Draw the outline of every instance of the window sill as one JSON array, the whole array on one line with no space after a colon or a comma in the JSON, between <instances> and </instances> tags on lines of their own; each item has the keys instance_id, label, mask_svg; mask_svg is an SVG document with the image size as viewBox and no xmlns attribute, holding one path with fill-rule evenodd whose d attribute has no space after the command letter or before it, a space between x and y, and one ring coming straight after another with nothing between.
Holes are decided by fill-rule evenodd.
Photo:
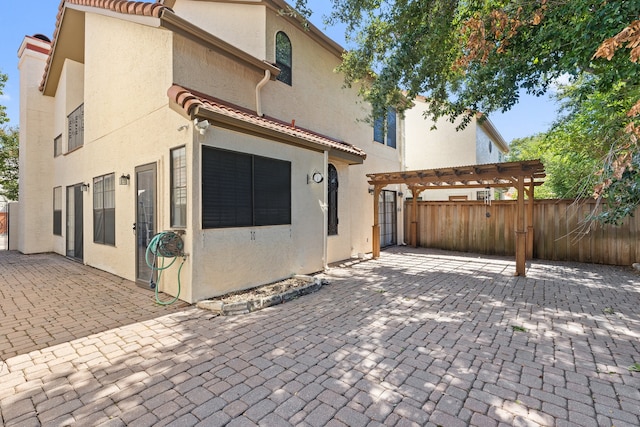
<instances>
[{"instance_id":1,"label":"window sill","mask_svg":"<svg viewBox=\"0 0 640 427\"><path fill-rule=\"evenodd\" d=\"M70 150L65 153L61 155L66 156L76 151L77 151L83 147L85 145L81 145L77 147L76 147L71 150Z\"/></svg>"}]
</instances>

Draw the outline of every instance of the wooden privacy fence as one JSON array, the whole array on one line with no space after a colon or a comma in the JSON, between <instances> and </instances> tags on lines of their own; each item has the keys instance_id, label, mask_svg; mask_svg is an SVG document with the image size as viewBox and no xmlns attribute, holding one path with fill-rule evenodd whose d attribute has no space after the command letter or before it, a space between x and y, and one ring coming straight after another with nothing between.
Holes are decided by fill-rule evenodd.
<instances>
[{"instance_id":1,"label":"wooden privacy fence","mask_svg":"<svg viewBox=\"0 0 640 427\"><path fill-rule=\"evenodd\" d=\"M572 200L536 200L534 204L534 230L533 257L537 259L586 262L615 265L629 265L640 260L640 216L627 218L621 226L604 226L594 223L590 229L586 229L582 221L597 207L595 201L583 201L576 203ZM495 255L512 256L515 252L515 232L516 200L492 201L490 206L481 201L419 202L417 207L418 221L418 245L422 247ZM405 235L408 235L412 204L405 203Z\"/></svg>"}]
</instances>

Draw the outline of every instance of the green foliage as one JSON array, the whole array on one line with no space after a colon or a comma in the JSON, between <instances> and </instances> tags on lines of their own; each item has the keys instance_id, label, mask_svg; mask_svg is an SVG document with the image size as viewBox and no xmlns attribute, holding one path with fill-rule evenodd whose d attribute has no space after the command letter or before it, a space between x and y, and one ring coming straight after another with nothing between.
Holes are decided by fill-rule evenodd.
<instances>
[{"instance_id":1,"label":"green foliage","mask_svg":"<svg viewBox=\"0 0 640 427\"><path fill-rule=\"evenodd\" d=\"M347 27L347 38L356 47L346 54L340 69L345 75L348 84L363 83L362 95L374 105L374 112L382 112L384 106L398 100L397 89L406 90L410 99L420 94L430 98L430 111L433 116L464 116L468 118L477 111L488 113L511 108L518 100L519 89L523 88L529 93L539 95L545 92L557 77L566 74L578 76L585 71L600 76L599 83L604 89L621 80L637 78L637 67L621 54L611 60L591 60L602 40L614 35L640 15L640 2L603 2L599 0L549 0L543 7L539 1L505 0L466 1L458 0L428 0L417 2L401 2L377 0L333 0L334 10L329 19L330 23L343 22ZM535 14L540 14L541 20L536 25Z\"/></svg>"},{"instance_id":2,"label":"green foliage","mask_svg":"<svg viewBox=\"0 0 640 427\"><path fill-rule=\"evenodd\" d=\"M519 161L540 159L545 166L547 176L544 183L540 186L536 187L534 194L536 199L551 199L559 197L550 184L554 174L550 172L550 153L546 148L544 144L545 140L545 134L538 134L531 136L512 140L510 144L510 150L505 161Z\"/></svg>"},{"instance_id":3,"label":"green foliage","mask_svg":"<svg viewBox=\"0 0 640 427\"><path fill-rule=\"evenodd\" d=\"M10 200L18 200L18 176L19 142L19 131L15 128L10 128L6 129L0 128L0 193Z\"/></svg>"},{"instance_id":4,"label":"green foliage","mask_svg":"<svg viewBox=\"0 0 640 427\"><path fill-rule=\"evenodd\" d=\"M0 104L0 124L2 124L8 121L8 119L6 115L5 106L4 106ZM3 89L8 77L7 75L0 72L0 95L3 95Z\"/></svg>"},{"instance_id":5,"label":"green foliage","mask_svg":"<svg viewBox=\"0 0 640 427\"><path fill-rule=\"evenodd\" d=\"M553 197L570 198L587 198L592 196L594 187L604 180L610 180L611 184L602 197L604 211L598 219L605 223L618 224L625 217L631 215L640 202L640 178L635 171L640 165L638 154L631 157L631 168L627 168L624 172L616 171L615 160L621 147L625 147L630 137L623 129L632 121L627 115L635 99L640 98L640 87L632 82L618 82L606 90L600 90L596 77L585 76L561 88L557 96L562 105L563 114L547 133L512 141L509 161L539 158L544 162L547 175L545 183L539 190L548 189ZM541 198L541 192L536 189L537 196Z\"/></svg>"},{"instance_id":6,"label":"green foliage","mask_svg":"<svg viewBox=\"0 0 640 427\"><path fill-rule=\"evenodd\" d=\"M429 98L429 118L449 117L452 122L461 117L463 128L477 112L506 111L516 104L521 90L534 95L543 95L561 77L568 76L573 83L559 94L564 102L564 115L551 131L528 142L515 142L524 157L534 153L545 162L548 175L547 189L536 193L566 197L589 197L595 194L603 204L606 212L598 219L614 224L633 212L638 203L639 183L636 136L640 138L640 126L635 126L636 137L623 129L632 121L624 115L639 98L640 62L627 49L635 43L633 29L626 32L627 42L610 41L640 16L640 1L565 0L431 0L417 1L353 0L332 0L334 8L327 23L346 23L346 38L352 50L345 54L339 70L344 73L347 85L357 84L363 97L373 105L373 116L381 115L387 104L401 109L410 103L401 103L400 89L410 101L419 94ZM605 40L609 40L604 55L593 56ZM298 0L297 5L306 7L306 0Z\"/></svg>"}]
</instances>

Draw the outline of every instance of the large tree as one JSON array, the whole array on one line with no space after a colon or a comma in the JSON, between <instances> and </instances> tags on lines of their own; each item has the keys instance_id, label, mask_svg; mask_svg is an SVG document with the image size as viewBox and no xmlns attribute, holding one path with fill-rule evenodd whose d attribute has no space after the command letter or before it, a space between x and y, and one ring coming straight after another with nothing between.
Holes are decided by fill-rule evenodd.
<instances>
[{"instance_id":1,"label":"large tree","mask_svg":"<svg viewBox=\"0 0 640 427\"><path fill-rule=\"evenodd\" d=\"M18 200L18 170L19 148L19 131L15 128L10 128L6 129L0 128L0 194L4 195L10 200Z\"/></svg>"},{"instance_id":2,"label":"large tree","mask_svg":"<svg viewBox=\"0 0 640 427\"><path fill-rule=\"evenodd\" d=\"M640 68L638 64L640 31L640 1L577 0L332 0L334 8L328 23L345 22L350 51L346 53L340 69L345 75L347 84L359 83L363 97L373 104L373 115L380 114L389 103L402 107L400 89L410 100L420 94L430 98L430 115L432 119L445 116L470 119L478 112L506 111L516 104L522 90L535 95L542 95L563 75L584 86L583 95L589 91L605 94L623 87L617 94L624 98L619 107L632 105L637 99L640 77ZM618 122L616 136L611 140L583 141L602 153L601 170L593 193L613 209L634 199L629 197L629 173L633 171L634 154L639 152L636 142L640 126L635 121L640 110L639 106ZM298 0L298 5L304 8L307 0ZM616 51L630 49L630 56ZM629 204L623 214L634 209ZM594 136L600 138L604 132L598 131Z\"/></svg>"}]
</instances>

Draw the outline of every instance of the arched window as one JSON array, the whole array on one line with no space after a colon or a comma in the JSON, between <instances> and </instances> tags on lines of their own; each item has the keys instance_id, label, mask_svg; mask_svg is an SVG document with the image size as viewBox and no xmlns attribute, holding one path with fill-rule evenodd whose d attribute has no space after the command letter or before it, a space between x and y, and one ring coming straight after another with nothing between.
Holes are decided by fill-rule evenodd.
<instances>
[{"instance_id":1,"label":"arched window","mask_svg":"<svg viewBox=\"0 0 640 427\"><path fill-rule=\"evenodd\" d=\"M292 84L292 48L290 40L284 32L278 32L276 35L276 66L280 69L280 73L277 78L279 80L291 86Z\"/></svg>"},{"instance_id":2,"label":"arched window","mask_svg":"<svg viewBox=\"0 0 640 427\"><path fill-rule=\"evenodd\" d=\"M338 235L338 174L336 168L330 163L328 166L328 235Z\"/></svg>"}]
</instances>

